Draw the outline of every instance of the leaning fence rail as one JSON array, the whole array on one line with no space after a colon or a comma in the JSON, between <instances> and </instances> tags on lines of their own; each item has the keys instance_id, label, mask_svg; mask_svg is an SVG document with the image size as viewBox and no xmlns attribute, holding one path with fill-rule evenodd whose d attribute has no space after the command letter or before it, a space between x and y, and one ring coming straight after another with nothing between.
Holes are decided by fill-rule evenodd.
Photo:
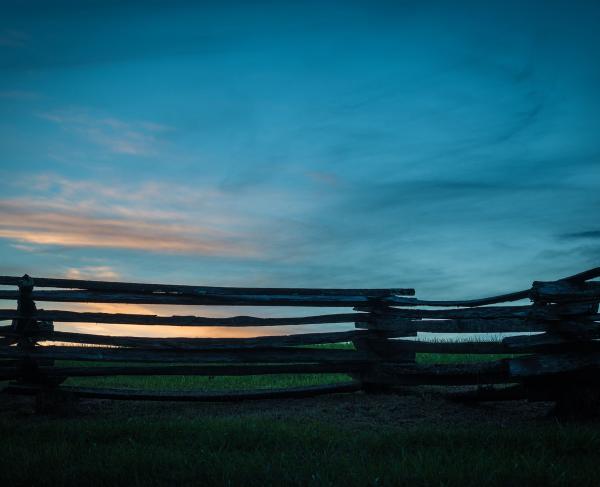
<instances>
[{"instance_id":1,"label":"leaning fence rail","mask_svg":"<svg viewBox=\"0 0 600 487\"><path fill-rule=\"evenodd\" d=\"M276 397L296 397L327 393L392 388L421 385L473 385L481 387L464 395L478 399L553 398L570 386L597 386L600 367L600 316L598 312L600 293L600 267L556 281L534 283L530 289L482 299L458 301L417 300L414 289L320 289L211 287L1 276L0 285L17 286L17 290L0 290L0 299L17 301L16 309L0 309L0 320L11 323L0 327L0 380L7 381L5 392L26 393L63 390L85 397L131 399L200 400L234 400ZM345 373L354 377L352 382L311 387L224 393L135 391L61 387L65 378L122 375L251 375L284 373ZM271 317L237 316L222 318L196 316L161 316L145 314L98 313L37 309L41 302L159 304L163 305L321 307L353 308L353 312L322 314L298 317ZM69 322L188 327L265 327L265 336L250 338L155 338L55 331L54 324ZM460 354L510 354L509 358L478 363L426 365L415 362L415 353ZM506 337L500 341L423 341L415 338L418 332L453 333L487 333L530 332L535 334ZM302 333L302 325L353 324L351 331ZM298 327L299 333L281 336L267 334L270 326ZM313 345L352 342L355 349L309 348ZM111 366L86 366L85 361L125 363ZM493 384L512 384L499 390L482 387ZM63 366L61 360L80 361L81 365ZM529 298L531 305L511 304Z\"/></svg>"}]
</instances>

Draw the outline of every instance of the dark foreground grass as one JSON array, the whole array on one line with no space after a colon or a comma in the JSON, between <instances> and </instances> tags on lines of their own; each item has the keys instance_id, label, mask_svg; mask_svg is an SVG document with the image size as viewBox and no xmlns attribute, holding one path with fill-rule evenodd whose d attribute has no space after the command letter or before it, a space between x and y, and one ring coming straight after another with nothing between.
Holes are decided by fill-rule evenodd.
<instances>
[{"instance_id":1,"label":"dark foreground grass","mask_svg":"<svg viewBox=\"0 0 600 487\"><path fill-rule=\"evenodd\" d=\"M0 478L6 486L36 485L194 485L273 486L277 485L316 486L391 486L548 485L598 485L600 438L599 429L574 425L551 425L513 429L449 427L424 427L348 428L311 421L275 421L262 418L165 418L159 421L140 418L106 419L101 417L90 418L1 421Z\"/></svg>"},{"instance_id":2,"label":"dark foreground grass","mask_svg":"<svg viewBox=\"0 0 600 487\"><path fill-rule=\"evenodd\" d=\"M169 403L150 408L147 404L97 407L91 412L61 418L18 413L9 405L0 417L0 485L135 485L268 486L285 485L308 486L418 486L597 485L600 472L600 424L563 424L550 420L514 425L508 422L445 423L444 418L403 426L393 421L376 423L349 421L343 414L335 419L318 412L333 403L307 401L303 407L316 408L316 414L303 416L304 410L296 408L296 413L280 414L277 409L289 407L289 402L264 402L265 408L272 408L265 416L259 408L249 412L242 406L224 415L205 407L191 405L188 409L170 408ZM348 380L344 374L312 375L227 377L126 377L70 379L67 384L105 387L218 390L300 386ZM418 354L419 363L448 363L498 359L504 356ZM427 408L427 400L417 407Z\"/></svg>"}]
</instances>

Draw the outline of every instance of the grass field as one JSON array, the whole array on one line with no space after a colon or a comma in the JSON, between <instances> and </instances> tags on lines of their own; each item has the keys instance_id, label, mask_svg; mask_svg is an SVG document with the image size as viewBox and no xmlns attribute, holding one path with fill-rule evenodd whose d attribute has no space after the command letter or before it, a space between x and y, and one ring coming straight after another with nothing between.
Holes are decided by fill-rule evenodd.
<instances>
[{"instance_id":1,"label":"grass field","mask_svg":"<svg viewBox=\"0 0 600 487\"><path fill-rule=\"evenodd\" d=\"M348 375L342 374L279 374L275 375L263 375L235 377L168 376L156 376L142 377L128 376L71 378L66 381L65 385L74 386L120 388L130 388L168 390L228 390L262 388L273 388L298 387L347 381L351 379ZM451 354L417 354L417 363L447 363L472 362L510 357L510 355L473 355ZM74 366L83 364L76 362L63 361L59 363L64 366ZM336 345L335 348L351 348L351 345ZM105 366L109 363L97 364ZM118 363L112 363L116 365L123 365Z\"/></svg>"},{"instance_id":2,"label":"grass field","mask_svg":"<svg viewBox=\"0 0 600 487\"><path fill-rule=\"evenodd\" d=\"M571 425L550 425L521 428L413 426L390 425L384 428L333 425L322 422L288 419L282 422L264 418L241 418L179 417L165 412L163 416L121 417L51 418L2 422L0 476L6 485L241 485L261 486L282 485L335 485L358 486L399 485L495 485L598 485L600 433L598 427Z\"/></svg>"},{"instance_id":3,"label":"grass field","mask_svg":"<svg viewBox=\"0 0 600 487\"><path fill-rule=\"evenodd\" d=\"M0 398L3 402L0 420L0 485L128 485L335 486L425 485L448 486L491 485L597 485L600 468L600 424L563 424L531 410L522 412L518 405L502 411L490 405L471 411L467 406L447 405L442 399L426 395L420 397L345 395L321 398L226 405L92 401L83 411L67 417L37 416L27 410L29 399ZM348 380L344 374L315 375L311 374L226 378L133 377L70 379L68 383L74 385L159 389L207 389L214 390L296 386ZM417 358L420 363L471 361L501 358L490 356L441 356L421 353ZM460 408L467 408L464 419Z\"/></svg>"}]
</instances>

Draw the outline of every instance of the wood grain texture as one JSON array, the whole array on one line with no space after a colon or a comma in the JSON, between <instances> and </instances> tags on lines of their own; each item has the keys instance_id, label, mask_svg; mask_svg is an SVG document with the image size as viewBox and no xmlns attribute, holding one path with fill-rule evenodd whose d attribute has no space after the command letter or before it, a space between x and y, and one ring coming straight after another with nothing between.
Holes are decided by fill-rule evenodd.
<instances>
[{"instance_id":1,"label":"wood grain texture","mask_svg":"<svg viewBox=\"0 0 600 487\"><path fill-rule=\"evenodd\" d=\"M178 337L158 338L98 335L68 332L60 332L38 333L34 335L37 340L68 343L74 343L136 348L148 350L228 350L266 348L350 342L354 339L368 336L369 332L365 330L352 330L341 332L319 333L273 336L262 336L250 338L194 338ZM12 336L16 333L11 330L0 330L0 335ZM392 332L385 335L392 336L396 334Z\"/></svg>"},{"instance_id":2,"label":"wood grain texture","mask_svg":"<svg viewBox=\"0 0 600 487\"><path fill-rule=\"evenodd\" d=\"M474 307L507 302L511 302L529 298L531 292L530 288L525 290L499 295L483 298L464 300L425 300L410 298L394 298L395 305L402 306L422 306L445 307Z\"/></svg>"},{"instance_id":3,"label":"wood grain texture","mask_svg":"<svg viewBox=\"0 0 600 487\"><path fill-rule=\"evenodd\" d=\"M57 390L74 394L84 398L124 400L178 401L215 402L235 402L249 400L299 398L327 394L356 392L361 389L360 383L353 382L292 388L228 392L171 391L155 391L89 388L62 386ZM2 391L6 393L29 395L34 395L44 390L42 388L28 385L10 384Z\"/></svg>"},{"instance_id":4,"label":"wood grain texture","mask_svg":"<svg viewBox=\"0 0 600 487\"><path fill-rule=\"evenodd\" d=\"M0 358L17 358L71 360L95 361L151 362L174 363L309 363L363 362L372 361L373 358L363 353L351 350L296 348L246 349L231 351L179 351L126 349L103 347L50 346L43 346L28 350L21 350L14 347L0 348Z\"/></svg>"},{"instance_id":5,"label":"wood grain texture","mask_svg":"<svg viewBox=\"0 0 600 487\"><path fill-rule=\"evenodd\" d=\"M412 332L449 333L489 333L512 332L529 332L544 331L548 328L548 324L542 321L531 321L523 319L504 319L500 318L494 319L414 319L399 317L389 317L373 316L372 322L360 322L356 324L357 328L385 331L392 331L408 334Z\"/></svg>"},{"instance_id":6,"label":"wood grain texture","mask_svg":"<svg viewBox=\"0 0 600 487\"><path fill-rule=\"evenodd\" d=\"M384 362L375 364L372 369L379 382L395 385L471 385L505 383L516 382L509 376L506 360L464 364L443 364L427 365L417 364L411 365L388 363Z\"/></svg>"},{"instance_id":7,"label":"wood grain texture","mask_svg":"<svg viewBox=\"0 0 600 487\"><path fill-rule=\"evenodd\" d=\"M261 375L294 374L348 373L365 370L369 365L353 362L345 363L341 362L332 364L325 363L317 364L238 364L176 365L97 366L91 367L82 366L74 367L39 367L40 374L48 376L87 377L116 376L178 376L182 375L203 376L238 376Z\"/></svg>"},{"instance_id":8,"label":"wood grain texture","mask_svg":"<svg viewBox=\"0 0 600 487\"><path fill-rule=\"evenodd\" d=\"M552 354L548 355L538 354L522 358L511 359L509 362L509 372L511 377L520 379L559 374L571 373L578 371L585 371L591 369L600 371L600 353L596 352L583 352L579 353Z\"/></svg>"},{"instance_id":9,"label":"wood grain texture","mask_svg":"<svg viewBox=\"0 0 600 487\"><path fill-rule=\"evenodd\" d=\"M505 350L511 353L544 352L585 351L600 351L600 341L593 339L582 339L572 336L567 336L555 333L543 333L529 336L519 336L507 337L502 340Z\"/></svg>"},{"instance_id":10,"label":"wood grain texture","mask_svg":"<svg viewBox=\"0 0 600 487\"><path fill-rule=\"evenodd\" d=\"M557 320L567 316L583 316L597 313L597 305L588 303L566 303L564 304L509 306L491 306L472 308L440 309L408 309L384 307L368 307L358 306L353 309L357 311L366 311L372 313L373 319L388 318L407 318L464 319L531 319Z\"/></svg>"},{"instance_id":11,"label":"wood grain texture","mask_svg":"<svg viewBox=\"0 0 600 487\"><path fill-rule=\"evenodd\" d=\"M193 297L204 296L275 295L313 296L356 296L379 297L398 295L415 295L415 290L410 288L365 289L345 288L272 288L248 287L226 287L204 286L160 284L119 282L67 279L57 279L34 277L33 280L35 287L45 287L99 291L147 294L173 294ZM19 285L22 277L0 276L0 285Z\"/></svg>"},{"instance_id":12,"label":"wood grain texture","mask_svg":"<svg viewBox=\"0 0 600 487\"><path fill-rule=\"evenodd\" d=\"M350 307L372 303L378 301L385 302L386 298L373 297L358 295L290 295L283 294L263 295L187 295L163 293L148 294L120 292L75 290L57 291L33 291L32 296L35 301L68 302L103 303L146 304L187 305L255 306L292 306L315 307ZM18 292L2 290L0 294L0 299L13 300L18 299Z\"/></svg>"},{"instance_id":13,"label":"wood grain texture","mask_svg":"<svg viewBox=\"0 0 600 487\"><path fill-rule=\"evenodd\" d=\"M218 318L212 317L186 316L163 316L140 314L78 312L55 310L38 310L32 315L35 319L43 321L100 323L115 324L189 326L228 326L232 327L267 326L282 326L339 323L350 323L361 320L368 320L370 316L366 313L343 313L297 317L265 318L249 316L239 316ZM14 319L20 316L18 311L3 308L0 312L0 320Z\"/></svg>"},{"instance_id":14,"label":"wood grain texture","mask_svg":"<svg viewBox=\"0 0 600 487\"><path fill-rule=\"evenodd\" d=\"M536 302L547 303L582 302L592 301L598 302L600 299L600 282L559 281L555 282L538 282L533 283L531 293L532 297Z\"/></svg>"}]
</instances>

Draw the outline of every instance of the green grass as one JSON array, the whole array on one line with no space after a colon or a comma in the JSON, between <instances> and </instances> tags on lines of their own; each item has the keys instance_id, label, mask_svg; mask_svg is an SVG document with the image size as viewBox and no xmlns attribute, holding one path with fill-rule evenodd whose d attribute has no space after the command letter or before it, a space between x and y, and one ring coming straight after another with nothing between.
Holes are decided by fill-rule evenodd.
<instances>
[{"instance_id":1,"label":"green grass","mask_svg":"<svg viewBox=\"0 0 600 487\"><path fill-rule=\"evenodd\" d=\"M519 355L509 354L449 354L427 353L419 353L415 355L417 363L428 364L443 364L466 363L470 363L500 360L500 359L517 357Z\"/></svg>"},{"instance_id":2,"label":"green grass","mask_svg":"<svg viewBox=\"0 0 600 487\"><path fill-rule=\"evenodd\" d=\"M351 377L345 374L277 374L273 375L261 375L234 377L169 376L153 376L145 377L125 376L70 378L63 384L71 386L117 388L129 388L167 390L216 390L214 391L253 389L298 387L349 381ZM418 363L428 364L469 363L481 361L497 360L501 358L511 357L511 355L478 355L421 353L416 358ZM67 366L89 366L99 365L106 366L112 364L103 362L87 362L61 361L56 365ZM351 344L337 344L326 348L352 348ZM111 365L124 365L118 362Z\"/></svg>"},{"instance_id":3,"label":"green grass","mask_svg":"<svg viewBox=\"0 0 600 487\"><path fill-rule=\"evenodd\" d=\"M234 390L276 388L297 387L348 381L350 377L344 374L277 374L273 375L232 376L220 377L184 376L126 376L69 378L64 384L70 386L118 388L129 388L167 390ZM76 362L71 365L82 365Z\"/></svg>"},{"instance_id":4,"label":"green grass","mask_svg":"<svg viewBox=\"0 0 600 487\"><path fill-rule=\"evenodd\" d=\"M390 425L384 428L343 427L312 421L275 421L262 418L177 418L103 418L100 412L96 418L46 419L27 421L0 421L1 431L0 479L6 486L45 485L198 485L267 486L284 485L307 486L448 486L567 485L592 486L598 483L598 452L600 448L600 429L574 425L507 429L486 427L468 429L457 427L401 427Z\"/></svg>"}]
</instances>

